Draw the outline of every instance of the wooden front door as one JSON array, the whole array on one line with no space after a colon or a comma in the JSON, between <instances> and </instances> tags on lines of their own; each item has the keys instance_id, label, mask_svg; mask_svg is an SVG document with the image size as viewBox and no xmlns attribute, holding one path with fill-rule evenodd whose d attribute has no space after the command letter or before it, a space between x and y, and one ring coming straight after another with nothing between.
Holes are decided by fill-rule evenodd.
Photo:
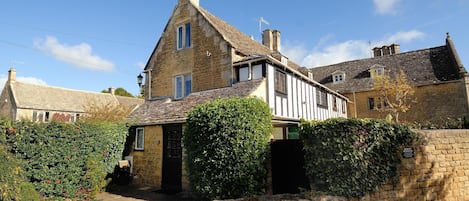
<instances>
[{"instance_id":1,"label":"wooden front door","mask_svg":"<svg viewBox=\"0 0 469 201\"><path fill-rule=\"evenodd\" d=\"M182 187L181 178L182 180L182 126L181 124L163 125L163 156L162 179L162 190L168 193L176 193L181 191Z\"/></svg>"}]
</instances>

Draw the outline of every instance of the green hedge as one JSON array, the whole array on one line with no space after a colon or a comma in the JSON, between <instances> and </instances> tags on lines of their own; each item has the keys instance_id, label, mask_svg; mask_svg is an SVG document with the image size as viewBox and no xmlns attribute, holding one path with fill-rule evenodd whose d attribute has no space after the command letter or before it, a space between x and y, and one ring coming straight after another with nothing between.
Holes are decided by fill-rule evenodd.
<instances>
[{"instance_id":1,"label":"green hedge","mask_svg":"<svg viewBox=\"0 0 469 201\"><path fill-rule=\"evenodd\" d=\"M258 98L228 98L230 99L216 100L196 107L189 113L183 140L187 155L186 162L189 179L193 191L203 199L225 199L249 196L264 192L266 177L266 165L269 137L272 130L271 117L271 111L267 104Z\"/></svg>"},{"instance_id":2,"label":"green hedge","mask_svg":"<svg viewBox=\"0 0 469 201\"><path fill-rule=\"evenodd\" d=\"M22 161L22 166L27 178L40 193L44 197L61 199L62 198L77 198L84 199L93 198L105 185L105 175L112 173L117 162L121 158L127 133L127 129L124 123L101 123L97 124L81 122L73 124L69 123L52 122L48 123L35 123L23 121L21 122L16 122L11 125L13 131L6 135L6 141L9 151Z\"/></svg>"},{"instance_id":3,"label":"green hedge","mask_svg":"<svg viewBox=\"0 0 469 201\"><path fill-rule=\"evenodd\" d=\"M322 121L302 122L299 130L301 138L304 140L306 170L312 184L315 189L329 194L350 197L360 197L368 193L373 191L397 174L397 168L400 163L400 153L404 145L411 145L418 137L409 127L397 124L393 124L379 120L364 120L339 118Z\"/></svg>"},{"instance_id":4,"label":"green hedge","mask_svg":"<svg viewBox=\"0 0 469 201\"><path fill-rule=\"evenodd\" d=\"M4 145L6 140L4 134L9 132L11 130L7 130L6 122L1 120L0 121L0 130L3 131L0 137L0 196L0 200L23 200L34 201L39 200L39 194L35 191L34 186L30 183L26 181L26 177L24 176L24 172L21 167L21 163L8 152L7 151Z\"/></svg>"}]
</instances>

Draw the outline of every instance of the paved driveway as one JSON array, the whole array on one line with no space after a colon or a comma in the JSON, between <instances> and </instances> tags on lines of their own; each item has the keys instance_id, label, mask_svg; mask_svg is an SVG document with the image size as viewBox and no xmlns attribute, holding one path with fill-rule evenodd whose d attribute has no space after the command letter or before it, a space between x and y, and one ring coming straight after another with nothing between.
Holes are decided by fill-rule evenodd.
<instances>
[{"instance_id":1,"label":"paved driveway","mask_svg":"<svg viewBox=\"0 0 469 201\"><path fill-rule=\"evenodd\" d=\"M105 192L101 193L97 196L98 200L107 201L194 201L188 197L186 193L181 193L173 195L168 195L158 191L158 189L149 187L135 187L130 185L128 186L113 186L109 192Z\"/></svg>"}]
</instances>

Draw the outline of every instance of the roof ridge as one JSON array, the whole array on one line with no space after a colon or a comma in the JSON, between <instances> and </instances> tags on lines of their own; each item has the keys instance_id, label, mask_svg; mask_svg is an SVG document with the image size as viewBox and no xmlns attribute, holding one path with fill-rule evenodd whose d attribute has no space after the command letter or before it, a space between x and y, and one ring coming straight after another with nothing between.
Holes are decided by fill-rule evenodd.
<instances>
[{"instance_id":1,"label":"roof ridge","mask_svg":"<svg viewBox=\"0 0 469 201\"><path fill-rule=\"evenodd\" d=\"M225 26L230 29L232 29L228 32L235 32L234 34L244 37L243 38L242 40L251 41L253 41L258 47L264 49L264 51L269 52L270 55L274 52L259 42L253 39L245 33L240 30L234 26L220 18L211 13L207 10L200 6L199 7L193 6L196 9L201 13L204 17L213 27L228 43L234 47L239 50L236 46L236 42L232 41L232 38L227 36L225 32L221 30L222 28L218 26L217 22L218 23ZM246 54L249 55L251 54Z\"/></svg>"},{"instance_id":2,"label":"roof ridge","mask_svg":"<svg viewBox=\"0 0 469 201\"><path fill-rule=\"evenodd\" d=\"M104 93L100 92L90 91L78 89L72 89L63 87L55 86L44 84L37 84L20 81L16 80L16 81L9 84L14 84L18 83L20 84L29 85L37 87L41 87L55 89L68 91L73 92L79 92L91 94L97 94L104 95L109 96L107 95L118 97L126 97L126 96L115 95L108 93ZM129 98L137 98L135 97L127 97Z\"/></svg>"},{"instance_id":3,"label":"roof ridge","mask_svg":"<svg viewBox=\"0 0 469 201\"><path fill-rule=\"evenodd\" d=\"M336 63L321 66L313 67L307 67L309 70L314 69L327 68L325 67L335 66L341 64L345 64L350 63L363 61L368 60L378 59L386 57L391 57L395 56L400 57L398 56L403 56L414 53L419 52L431 50L431 49L446 48L446 45L441 45L443 46L438 46L426 48L415 50L413 50L392 55L387 55L376 57L363 58L352 60L344 61Z\"/></svg>"}]
</instances>

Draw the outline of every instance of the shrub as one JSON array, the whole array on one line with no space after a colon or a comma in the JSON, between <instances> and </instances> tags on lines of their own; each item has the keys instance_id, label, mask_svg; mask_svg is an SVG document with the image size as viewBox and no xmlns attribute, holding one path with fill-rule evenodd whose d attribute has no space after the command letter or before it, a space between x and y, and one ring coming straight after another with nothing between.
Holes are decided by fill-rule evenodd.
<instances>
[{"instance_id":1,"label":"shrub","mask_svg":"<svg viewBox=\"0 0 469 201\"><path fill-rule=\"evenodd\" d=\"M266 160L269 138L272 129L270 108L262 100L255 98L228 98L230 99L216 100L196 107L189 113L183 140L187 155L186 160L187 169L190 183L195 193L203 199L223 199L248 196L264 192L266 176Z\"/></svg>"},{"instance_id":2,"label":"shrub","mask_svg":"<svg viewBox=\"0 0 469 201\"><path fill-rule=\"evenodd\" d=\"M6 141L5 134L8 134L13 131L9 126L10 122L0 120L0 173L0 200L25 200L32 201L39 200L39 194L35 190L33 185L26 181L24 174L24 172L21 167L21 163L9 153L7 151L4 145Z\"/></svg>"},{"instance_id":3,"label":"shrub","mask_svg":"<svg viewBox=\"0 0 469 201\"><path fill-rule=\"evenodd\" d=\"M364 120L339 118L337 119L331 119L321 122L317 121L307 122L302 122L300 128L300 135L304 142L306 171L315 189L329 194L350 197L360 197L376 189L397 174L397 168L400 163L399 151L401 151L404 145L409 145L417 139L417 134L412 131L406 126L379 120Z\"/></svg>"},{"instance_id":4,"label":"shrub","mask_svg":"<svg viewBox=\"0 0 469 201\"><path fill-rule=\"evenodd\" d=\"M15 131L7 136L8 149L18 158L22 160L22 166L28 179L40 193L42 196L52 198L93 198L96 192L103 188L103 182L106 175L111 173L121 156L127 132L127 129L124 124L114 123L91 123L81 122L73 124L60 122L40 123L35 123L23 121L14 123Z\"/></svg>"}]
</instances>

